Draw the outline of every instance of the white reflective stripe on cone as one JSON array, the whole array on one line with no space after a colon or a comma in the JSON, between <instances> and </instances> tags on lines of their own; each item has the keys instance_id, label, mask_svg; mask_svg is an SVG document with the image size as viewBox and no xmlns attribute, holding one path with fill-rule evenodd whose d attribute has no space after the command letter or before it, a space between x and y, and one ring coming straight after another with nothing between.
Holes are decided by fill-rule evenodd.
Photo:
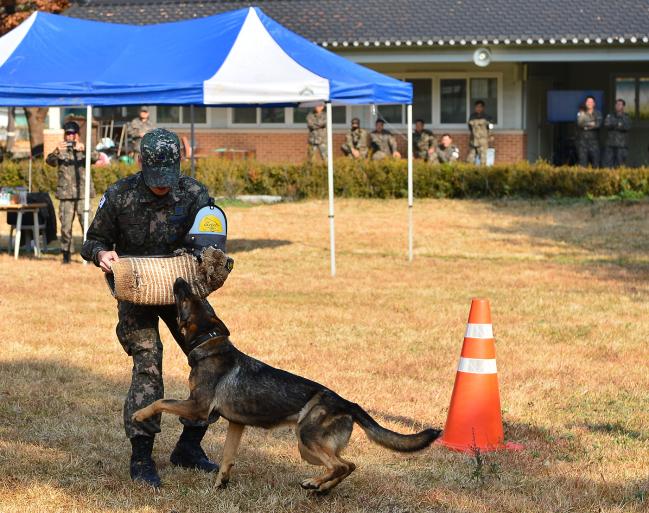
<instances>
[{"instance_id":1,"label":"white reflective stripe on cone","mask_svg":"<svg viewBox=\"0 0 649 513\"><path fill-rule=\"evenodd\" d=\"M467 326L465 337L471 338L482 339L489 339L493 338L492 324L476 324L468 323Z\"/></svg>"},{"instance_id":2,"label":"white reflective stripe on cone","mask_svg":"<svg viewBox=\"0 0 649 513\"><path fill-rule=\"evenodd\" d=\"M467 358L461 357L458 367L458 371L461 372L479 374L496 374L497 372L496 359L487 359Z\"/></svg>"}]
</instances>

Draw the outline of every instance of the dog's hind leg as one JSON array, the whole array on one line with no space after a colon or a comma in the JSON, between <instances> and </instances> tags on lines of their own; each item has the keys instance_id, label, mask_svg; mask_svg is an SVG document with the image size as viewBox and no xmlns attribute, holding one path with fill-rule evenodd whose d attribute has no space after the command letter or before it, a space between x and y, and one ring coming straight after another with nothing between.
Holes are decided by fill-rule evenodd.
<instances>
[{"instance_id":1,"label":"dog's hind leg","mask_svg":"<svg viewBox=\"0 0 649 513\"><path fill-rule=\"evenodd\" d=\"M321 464L327 468L327 472L321 476L305 480L301 484L302 488L313 490L320 493L326 492L332 489L353 472L356 468L354 464L343 459L336 455L329 447L318 446L309 447L309 452L320 460Z\"/></svg>"},{"instance_id":2,"label":"dog's hind leg","mask_svg":"<svg viewBox=\"0 0 649 513\"><path fill-rule=\"evenodd\" d=\"M355 465L341 458L338 454L347 446L353 427L353 421L349 415L329 415L323 406L318 405L311 410L300 423L297 430L300 452L303 458L310 463L327 467L327 472L322 476L304 480L301 484L302 488L314 490L319 493L323 493L329 491L355 470Z\"/></svg>"},{"instance_id":3,"label":"dog's hind leg","mask_svg":"<svg viewBox=\"0 0 649 513\"><path fill-rule=\"evenodd\" d=\"M215 481L215 487L225 487L229 481L231 468L234 464L234 460L239 446L245 425L235 423L230 421L228 427L228 429L224 446L222 459L220 463L220 469Z\"/></svg>"},{"instance_id":4,"label":"dog's hind leg","mask_svg":"<svg viewBox=\"0 0 649 513\"><path fill-rule=\"evenodd\" d=\"M137 411L133 414L132 419L137 422L141 422L152 416L162 412L166 412L191 420L207 420L209 413L209 408L205 408L196 401L190 399L186 400L160 399L145 407Z\"/></svg>"}]
</instances>

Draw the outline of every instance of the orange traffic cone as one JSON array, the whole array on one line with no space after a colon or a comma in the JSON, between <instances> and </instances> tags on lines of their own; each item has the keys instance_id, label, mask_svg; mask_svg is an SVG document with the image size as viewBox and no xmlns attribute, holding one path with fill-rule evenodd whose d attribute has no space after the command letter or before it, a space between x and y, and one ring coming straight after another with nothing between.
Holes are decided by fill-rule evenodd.
<instances>
[{"instance_id":1,"label":"orange traffic cone","mask_svg":"<svg viewBox=\"0 0 649 513\"><path fill-rule=\"evenodd\" d=\"M504 442L495 354L495 341L493 337L490 307L488 299L473 299L454 387L446 425L442 437L436 442L453 450L468 452L478 449L482 452L504 449L519 449L523 446Z\"/></svg>"}]
</instances>

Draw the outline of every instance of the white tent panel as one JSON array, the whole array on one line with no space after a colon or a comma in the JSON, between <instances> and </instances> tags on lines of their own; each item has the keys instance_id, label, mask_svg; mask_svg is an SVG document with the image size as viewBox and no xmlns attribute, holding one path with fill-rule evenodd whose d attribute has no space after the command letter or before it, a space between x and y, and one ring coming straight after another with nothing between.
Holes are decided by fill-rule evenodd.
<instances>
[{"instance_id":1,"label":"white tent panel","mask_svg":"<svg viewBox=\"0 0 649 513\"><path fill-rule=\"evenodd\" d=\"M204 82L204 104L263 104L301 102L315 99L320 100L329 99L329 80L313 73L299 64L282 49L264 27L255 10L250 9L233 46L226 59L214 76Z\"/></svg>"},{"instance_id":2,"label":"white tent panel","mask_svg":"<svg viewBox=\"0 0 649 513\"><path fill-rule=\"evenodd\" d=\"M0 68L9 59L18 46L29 32L39 13L34 13L26 20L13 30L9 32L0 39Z\"/></svg>"}]
</instances>

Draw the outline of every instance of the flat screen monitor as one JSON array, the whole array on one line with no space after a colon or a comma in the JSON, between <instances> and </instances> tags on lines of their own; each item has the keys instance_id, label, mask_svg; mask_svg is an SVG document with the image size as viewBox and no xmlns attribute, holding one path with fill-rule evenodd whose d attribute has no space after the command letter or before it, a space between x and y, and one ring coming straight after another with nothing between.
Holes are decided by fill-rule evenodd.
<instances>
[{"instance_id":1,"label":"flat screen monitor","mask_svg":"<svg viewBox=\"0 0 649 513\"><path fill-rule=\"evenodd\" d=\"M604 107L604 91L600 90L549 90L547 93L547 118L549 123L572 122L576 122L578 110L587 96L593 96L596 101L596 109L602 112Z\"/></svg>"}]
</instances>

